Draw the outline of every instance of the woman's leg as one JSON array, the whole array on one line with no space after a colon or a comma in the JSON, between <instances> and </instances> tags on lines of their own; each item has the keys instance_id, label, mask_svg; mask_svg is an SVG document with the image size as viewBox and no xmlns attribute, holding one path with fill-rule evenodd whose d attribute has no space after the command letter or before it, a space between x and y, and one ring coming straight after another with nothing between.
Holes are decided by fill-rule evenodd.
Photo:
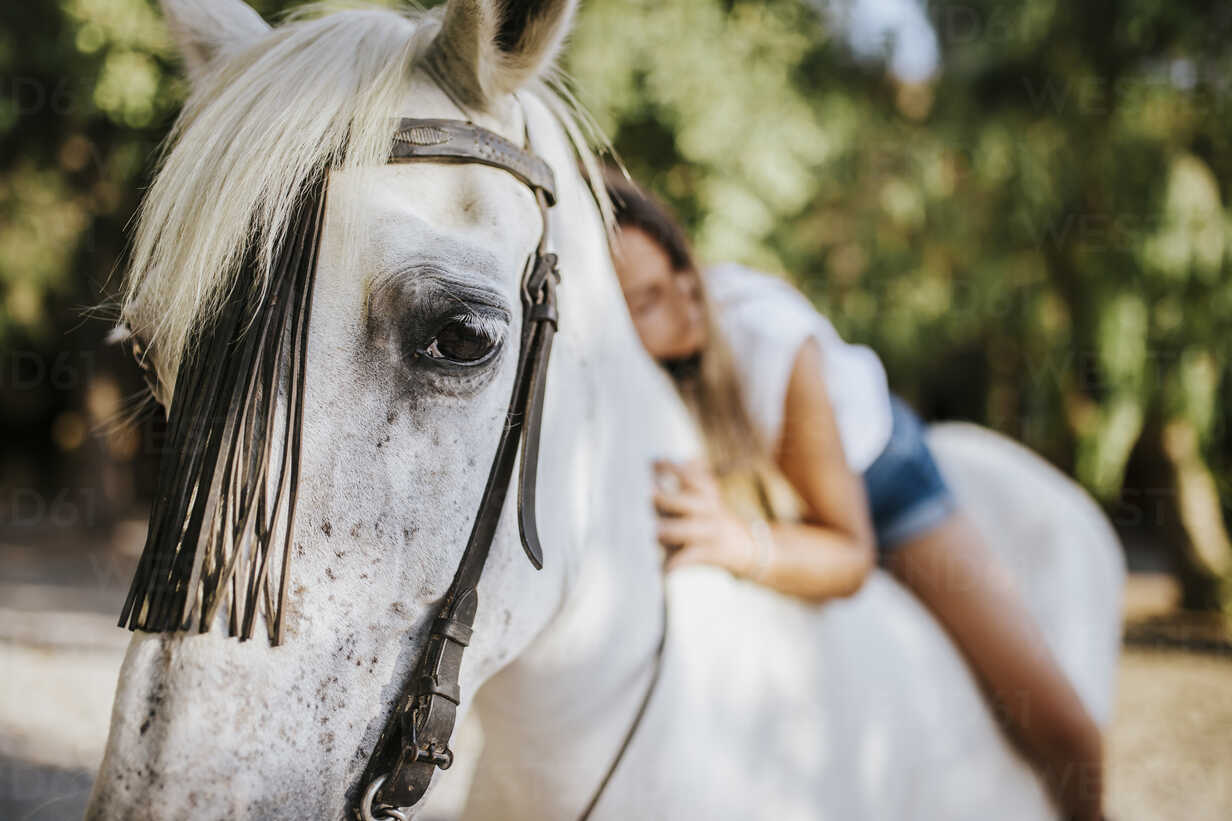
<instances>
[{"instance_id":1,"label":"woman's leg","mask_svg":"<svg viewBox=\"0 0 1232 821\"><path fill-rule=\"evenodd\" d=\"M1006 569L988 549L971 521L957 512L938 525L902 541L886 556L885 565L929 608L952 637L983 686L1003 724L1044 777L1067 818L1095 821L1101 818L1103 775L1101 733L1053 658Z\"/></svg>"}]
</instances>

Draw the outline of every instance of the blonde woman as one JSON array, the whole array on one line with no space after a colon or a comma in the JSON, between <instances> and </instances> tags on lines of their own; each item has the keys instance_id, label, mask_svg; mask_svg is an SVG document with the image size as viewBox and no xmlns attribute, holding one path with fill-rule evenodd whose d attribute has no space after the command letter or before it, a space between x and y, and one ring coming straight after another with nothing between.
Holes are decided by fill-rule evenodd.
<instances>
[{"instance_id":1,"label":"blonde woman","mask_svg":"<svg viewBox=\"0 0 1232 821\"><path fill-rule=\"evenodd\" d=\"M1096 821L1102 817L1102 742L1098 727L1049 653L1006 572L994 560L947 487L930 454L919 418L888 390L882 363L869 348L847 344L799 292L782 280L729 263L700 270L678 223L661 204L615 173L608 176L608 185L620 230L615 264L635 327L647 351L668 370L703 431L710 463L658 464L656 469L675 478L674 488L656 494L661 542L669 549L668 570L691 563L712 563L780 592L818 602L855 593L877 562L890 571L929 608L963 653L1012 736L1041 773L1067 818Z\"/></svg>"}]
</instances>

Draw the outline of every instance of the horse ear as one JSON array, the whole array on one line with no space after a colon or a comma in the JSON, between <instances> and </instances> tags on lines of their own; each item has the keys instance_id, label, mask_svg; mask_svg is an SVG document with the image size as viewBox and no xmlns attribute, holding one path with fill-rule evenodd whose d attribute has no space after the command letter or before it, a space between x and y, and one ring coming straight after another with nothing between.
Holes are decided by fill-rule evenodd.
<instances>
[{"instance_id":1,"label":"horse ear","mask_svg":"<svg viewBox=\"0 0 1232 821\"><path fill-rule=\"evenodd\" d=\"M231 48L243 46L267 33L270 29L257 12L241 0L159 0L176 44L183 56L190 81L194 81L206 72L211 62L221 53Z\"/></svg>"},{"instance_id":2,"label":"horse ear","mask_svg":"<svg viewBox=\"0 0 1232 821\"><path fill-rule=\"evenodd\" d=\"M558 54L569 31L578 0L450 0L445 10L441 30L434 43L429 59L441 81L450 83L453 90L468 104L481 107L507 94L513 93L537 77L550 66Z\"/></svg>"}]
</instances>

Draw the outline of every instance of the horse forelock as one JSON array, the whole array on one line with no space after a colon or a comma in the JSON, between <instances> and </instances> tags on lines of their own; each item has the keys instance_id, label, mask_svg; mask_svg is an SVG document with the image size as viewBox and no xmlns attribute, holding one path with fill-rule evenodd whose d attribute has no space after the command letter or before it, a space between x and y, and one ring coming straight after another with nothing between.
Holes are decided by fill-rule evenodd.
<instances>
[{"instance_id":1,"label":"horse forelock","mask_svg":"<svg viewBox=\"0 0 1232 821\"><path fill-rule=\"evenodd\" d=\"M166 142L158 173L140 209L123 296L122 315L151 351L164 405L169 400L181 358L191 353L194 331L217 315L232 287L267 289L276 249L284 236L299 193L320 169L355 167L383 163L388 150L388 121L410 84L411 68L429 43L435 27L432 16L367 8L294 19L237 53L229 55L196 83ZM244 258L255 256L255 282L237 282Z\"/></svg>"},{"instance_id":2,"label":"horse forelock","mask_svg":"<svg viewBox=\"0 0 1232 821\"><path fill-rule=\"evenodd\" d=\"M168 405L182 358L192 355L196 332L217 316L231 291L239 286L264 293L270 284L271 267L300 193L321 169L349 169L383 164L389 151L390 121L410 92L416 69L440 29L439 13L408 9L367 8L331 11L328 4L310 4L265 36L218 61L194 86L164 146L157 174L138 214L132 252L122 295L121 315L143 344L157 377L157 400ZM596 167L586 143L597 134L561 85L536 82L530 92L545 100L569 136L587 172ZM350 254L358 247L360 225L344 215L341 247ZM251 271L252 281L239 282L241 270ZM256 259L256 266L243 266L245 258Z\"/></svg>"}]
</instances>

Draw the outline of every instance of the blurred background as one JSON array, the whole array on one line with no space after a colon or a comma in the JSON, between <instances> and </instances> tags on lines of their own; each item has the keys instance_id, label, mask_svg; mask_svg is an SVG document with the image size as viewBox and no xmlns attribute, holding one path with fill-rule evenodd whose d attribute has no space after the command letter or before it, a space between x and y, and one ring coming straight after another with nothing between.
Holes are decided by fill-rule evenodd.
<instances>
[{"instance_id":1,"label":"blurred background","mask_svg":"<svg viewBox=\"0 0 1232 821\"><path fill-rule=\"evenodd\" d=\"M1232 398L1232 4L1119 0L1103 3L862 0L586 0L564 63L575 88L634 175L678 210L704 258L743 261L793 278L848 338L870 344L884 358L893 384L926 418L968 419L1008 433L1078 479L1103 505L1124 539L1132 571L1118 719L1112 733L1112 806L1118 818L1232 818L1232 647L1227 626L1232 609L1232 428L1226 408ZM0 8L0 722L0 817L78 817L100 752L124 634L111 626L144 534L161 426L142 398L140 374L124 351L105 343L130 221L186 88L155 0L45 0ZM300 3L263 0L251 4L269 19Z\"/></svg>"}]
</instances>

